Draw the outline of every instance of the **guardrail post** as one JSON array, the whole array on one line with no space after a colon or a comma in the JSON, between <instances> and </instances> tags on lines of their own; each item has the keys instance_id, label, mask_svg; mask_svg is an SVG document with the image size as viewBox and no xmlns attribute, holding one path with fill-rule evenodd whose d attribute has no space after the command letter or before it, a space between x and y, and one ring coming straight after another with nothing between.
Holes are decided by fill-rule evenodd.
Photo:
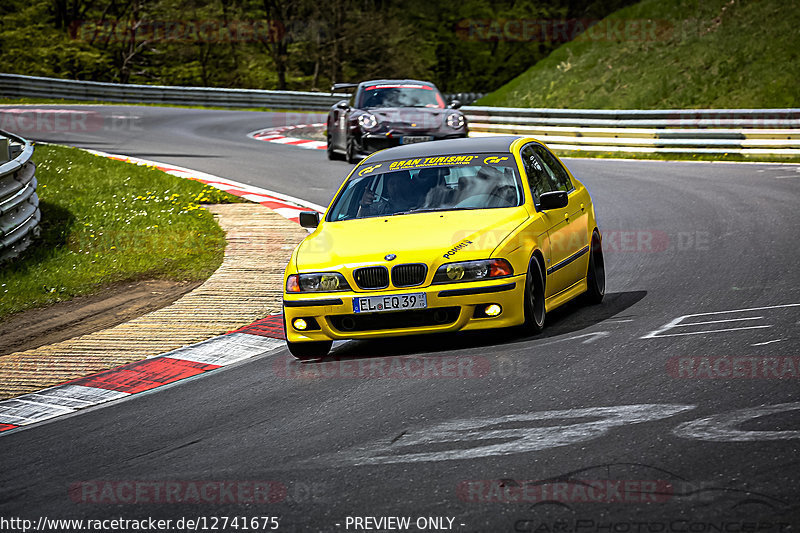
<instances>
[{"instance_id":1,"label":"guardrail post","mask_svg":"<svg viewBox=\"0 0 800 533\"><path fill-rule=\"evenodd\" d=\"M38 196L36 192L37 182L35 175L35 166L31 158L33 154L33 146L31 142L15 135L0 131L5 141L4 147L7 155L14 158L0 164L0 263L15 258L26 248L39 233L39 225L41 218ZM13 149L8 153L9 140L19 143L20 150Z\"/></svg>"},{"instance_id":2,"label":"guardrail post","mask_svg":"<svg viewBox=\"0 0 800 533\"><path fill-rule=\"evenodd\" d=\"M9 139L5 137L0 136L0 164L8 162L10 160L9 151Z\"/></svg>"}]
</instances>

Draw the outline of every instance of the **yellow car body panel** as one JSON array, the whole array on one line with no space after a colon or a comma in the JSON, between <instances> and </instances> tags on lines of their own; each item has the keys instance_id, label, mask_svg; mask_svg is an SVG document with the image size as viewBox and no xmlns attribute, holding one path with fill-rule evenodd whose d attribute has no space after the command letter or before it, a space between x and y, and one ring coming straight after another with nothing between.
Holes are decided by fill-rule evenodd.
<instances>
[{"instance_id":1,"label":"yellow car body panel","mask_svg":"<svg viewBox=\"0 0 800 533\"><path fill-rule=\"evenodd\" d=\"M425 333L463 331L515 326L525 323L524 298L527 271L531 261L538 255L546 272L546 311L551 310L585 291L592 231L598 231L593 205L587 189L565 168L573 185L567 207L545 211L537 210L520 154L521 148L532 143L544 146L539 140L521 137L509 142L508 153L514 159L524 193L524 201L520 206L459 211L446 210L336 221L321 221L318 227L296 247L286 268L284 279L284 311L287 339L291 343L413 335ZM395 296L424 293L428 309L458 308L457 319L448 323L393 327L382 324L380 328L348 332L335 326L336 319L354 314L353 299L366 296ZM370 266L392 266L419 262L427 266L424 283L410 287L396 287L390 283L385 289L361 290L353 277L354 269ZM446 262L503 258L513 267L513 275L477 281L431 284L437 269ZM292 274L336 272L344 276L352 290L341 292L288 292L285 285ZM350 179L357 177L379 160L383 151L370 156L354 168L335 196L331 207ZM496 317L473 317L476 307L492 303L501 305L502 312ZM300 331L292 326L296 318L315 319L320 329ZM393 312L375 313L391 324ZM423 144L453 143L457 141L437 141ZM386 259L387 254L396 255L392 260Z\"/></svg>"}]
</instances>

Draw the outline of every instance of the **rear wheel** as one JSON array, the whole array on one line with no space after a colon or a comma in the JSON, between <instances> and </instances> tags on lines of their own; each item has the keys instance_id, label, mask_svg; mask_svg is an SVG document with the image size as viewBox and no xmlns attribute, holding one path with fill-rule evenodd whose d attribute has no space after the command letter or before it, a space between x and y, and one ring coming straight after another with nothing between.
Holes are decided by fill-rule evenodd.
<instances>
[{"instance_id":1,"label":"rear wheel","mask_svg":"<svg viewBox=\"0 0 800 533\"><path fill-rule=\"evenodd\" d=\"M545 278L540 264L535 256L530 262L526 278L524 300L525 330L531 334L539 334L544 328L546 314L545 303Z\"/></svg>"},{"instance_id":2,"label":"rear wheel","mask_svg":"<svg viewBox=\"0 0 800 533\"><path fill-rule=\"evenodd\" d=\"M355 138L349 137L347 141L346 150L346 161L351 164L355 164L357 162L356 149Z\"/></svg>"},{"instance_id":3,"label":"rear wheel","mask_svg":"<svg viewBox=\"0 0 800 533\"><path fill-rule=\"evenodd\" d=\"M601 239L598 232L594 231L592 237L589 262L587 274L587 290L585 298L588 304L598 304L602 302L605 291L605 271Z\"/></svg>"},{"instance_id":4,"label":"rear wheel","mask_svg":"<svg viewBox=\"0 0 800 533\"><path fill-rule=\"evenodd\" d=\"M334 150L333 146L332 137L330 133L328 133L326 138L327 142L327 155L329 160L340 160L344 158L339 153Z\"/></svg>"},{"instance_id":5,"label":"rear wheel","mask_svg":"<svg viewBox=\"0 0 800 533\"><path fill-rule=\"evenodd\" d=\"M284 313L283 325L284 335L286 338L287 346L291 354L298 360L306 360L319 359L325 357L329 352L332 346L332 341L315 341L299 343L295 343L288 340L286 320Z\"/></svg>"}]
</instances>

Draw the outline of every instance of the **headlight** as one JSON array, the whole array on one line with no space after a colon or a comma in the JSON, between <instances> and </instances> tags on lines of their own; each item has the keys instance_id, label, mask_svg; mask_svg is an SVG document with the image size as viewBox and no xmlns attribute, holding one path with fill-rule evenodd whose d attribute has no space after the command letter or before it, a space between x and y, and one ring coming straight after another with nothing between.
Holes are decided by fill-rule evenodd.
<instances>
[{"instance_id":1,"label":"headlight","mask_svg":"<svg viewBox=\"0 0 800 533\"><path fill-rule=\"evenodd\" d=\"M371 129L375 128L377 124L377 120L375 116L371 114L367 113L359 116L358 122L361 127L365 129Z\"/></svg>"},{"instance_id":2,"label":"headlight","mask_svg":"<svg viewBox=\"0 0 800 533\"><path fill-rule=\"evenodd\" d=\"M447 116L446 121L448 126L454 129L459 129L463 127L465 122L464 116L459 113L452 113Z\"/></svg>"},{"instance_id":3,"label":"headlight","mask_svg":"<svg viewBox=\"0 0 800 533\"><path fill-rule=\"evenodd\" d=\"M351 290L349 285L345 279L341 274L333 272L325 273L301 274L292 274L287 278L286 287L286 291L291 293L306 292L326 292L347 291Z\"/></svg>"},{"instance_id":4,"label":"headlight","mask_svg":"<svg viewBox=\"0 0 800 533\"><path fill-rule=\"evenodd\" d=\"M444 264L439 267L433 279L433 283L446 283L476 281L487 279L509 276L513 274L513 269L506 259L491 259L489 260L468 261Z\"/></svg>"}]
</instances>

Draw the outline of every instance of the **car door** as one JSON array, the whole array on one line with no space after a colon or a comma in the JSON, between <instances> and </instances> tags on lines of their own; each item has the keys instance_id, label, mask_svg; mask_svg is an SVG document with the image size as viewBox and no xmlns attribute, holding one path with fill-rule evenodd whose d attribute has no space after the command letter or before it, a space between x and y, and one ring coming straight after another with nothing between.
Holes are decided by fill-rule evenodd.
<instances>
[{"instance_id":1,"label":"car door","mask_svg":"<svg viewBox=\"0 0 800 533\"><path fill-rule=\"evenodd\" d=\"M550 255L546 259L546 298L555 295L565 290L582 279L586 272L586 264L584 259L588 257L588 239L587 235L588 215L586 211L586 202L576 191L565 168L558 161L545 147L537 143L530 143L523 147L521 154L536 208L541 212L547 229ZM541 211L539 200L541 194L554 191L563 191L568 193L568 203L566 207Z\"/></svg>"}]
</instances>

